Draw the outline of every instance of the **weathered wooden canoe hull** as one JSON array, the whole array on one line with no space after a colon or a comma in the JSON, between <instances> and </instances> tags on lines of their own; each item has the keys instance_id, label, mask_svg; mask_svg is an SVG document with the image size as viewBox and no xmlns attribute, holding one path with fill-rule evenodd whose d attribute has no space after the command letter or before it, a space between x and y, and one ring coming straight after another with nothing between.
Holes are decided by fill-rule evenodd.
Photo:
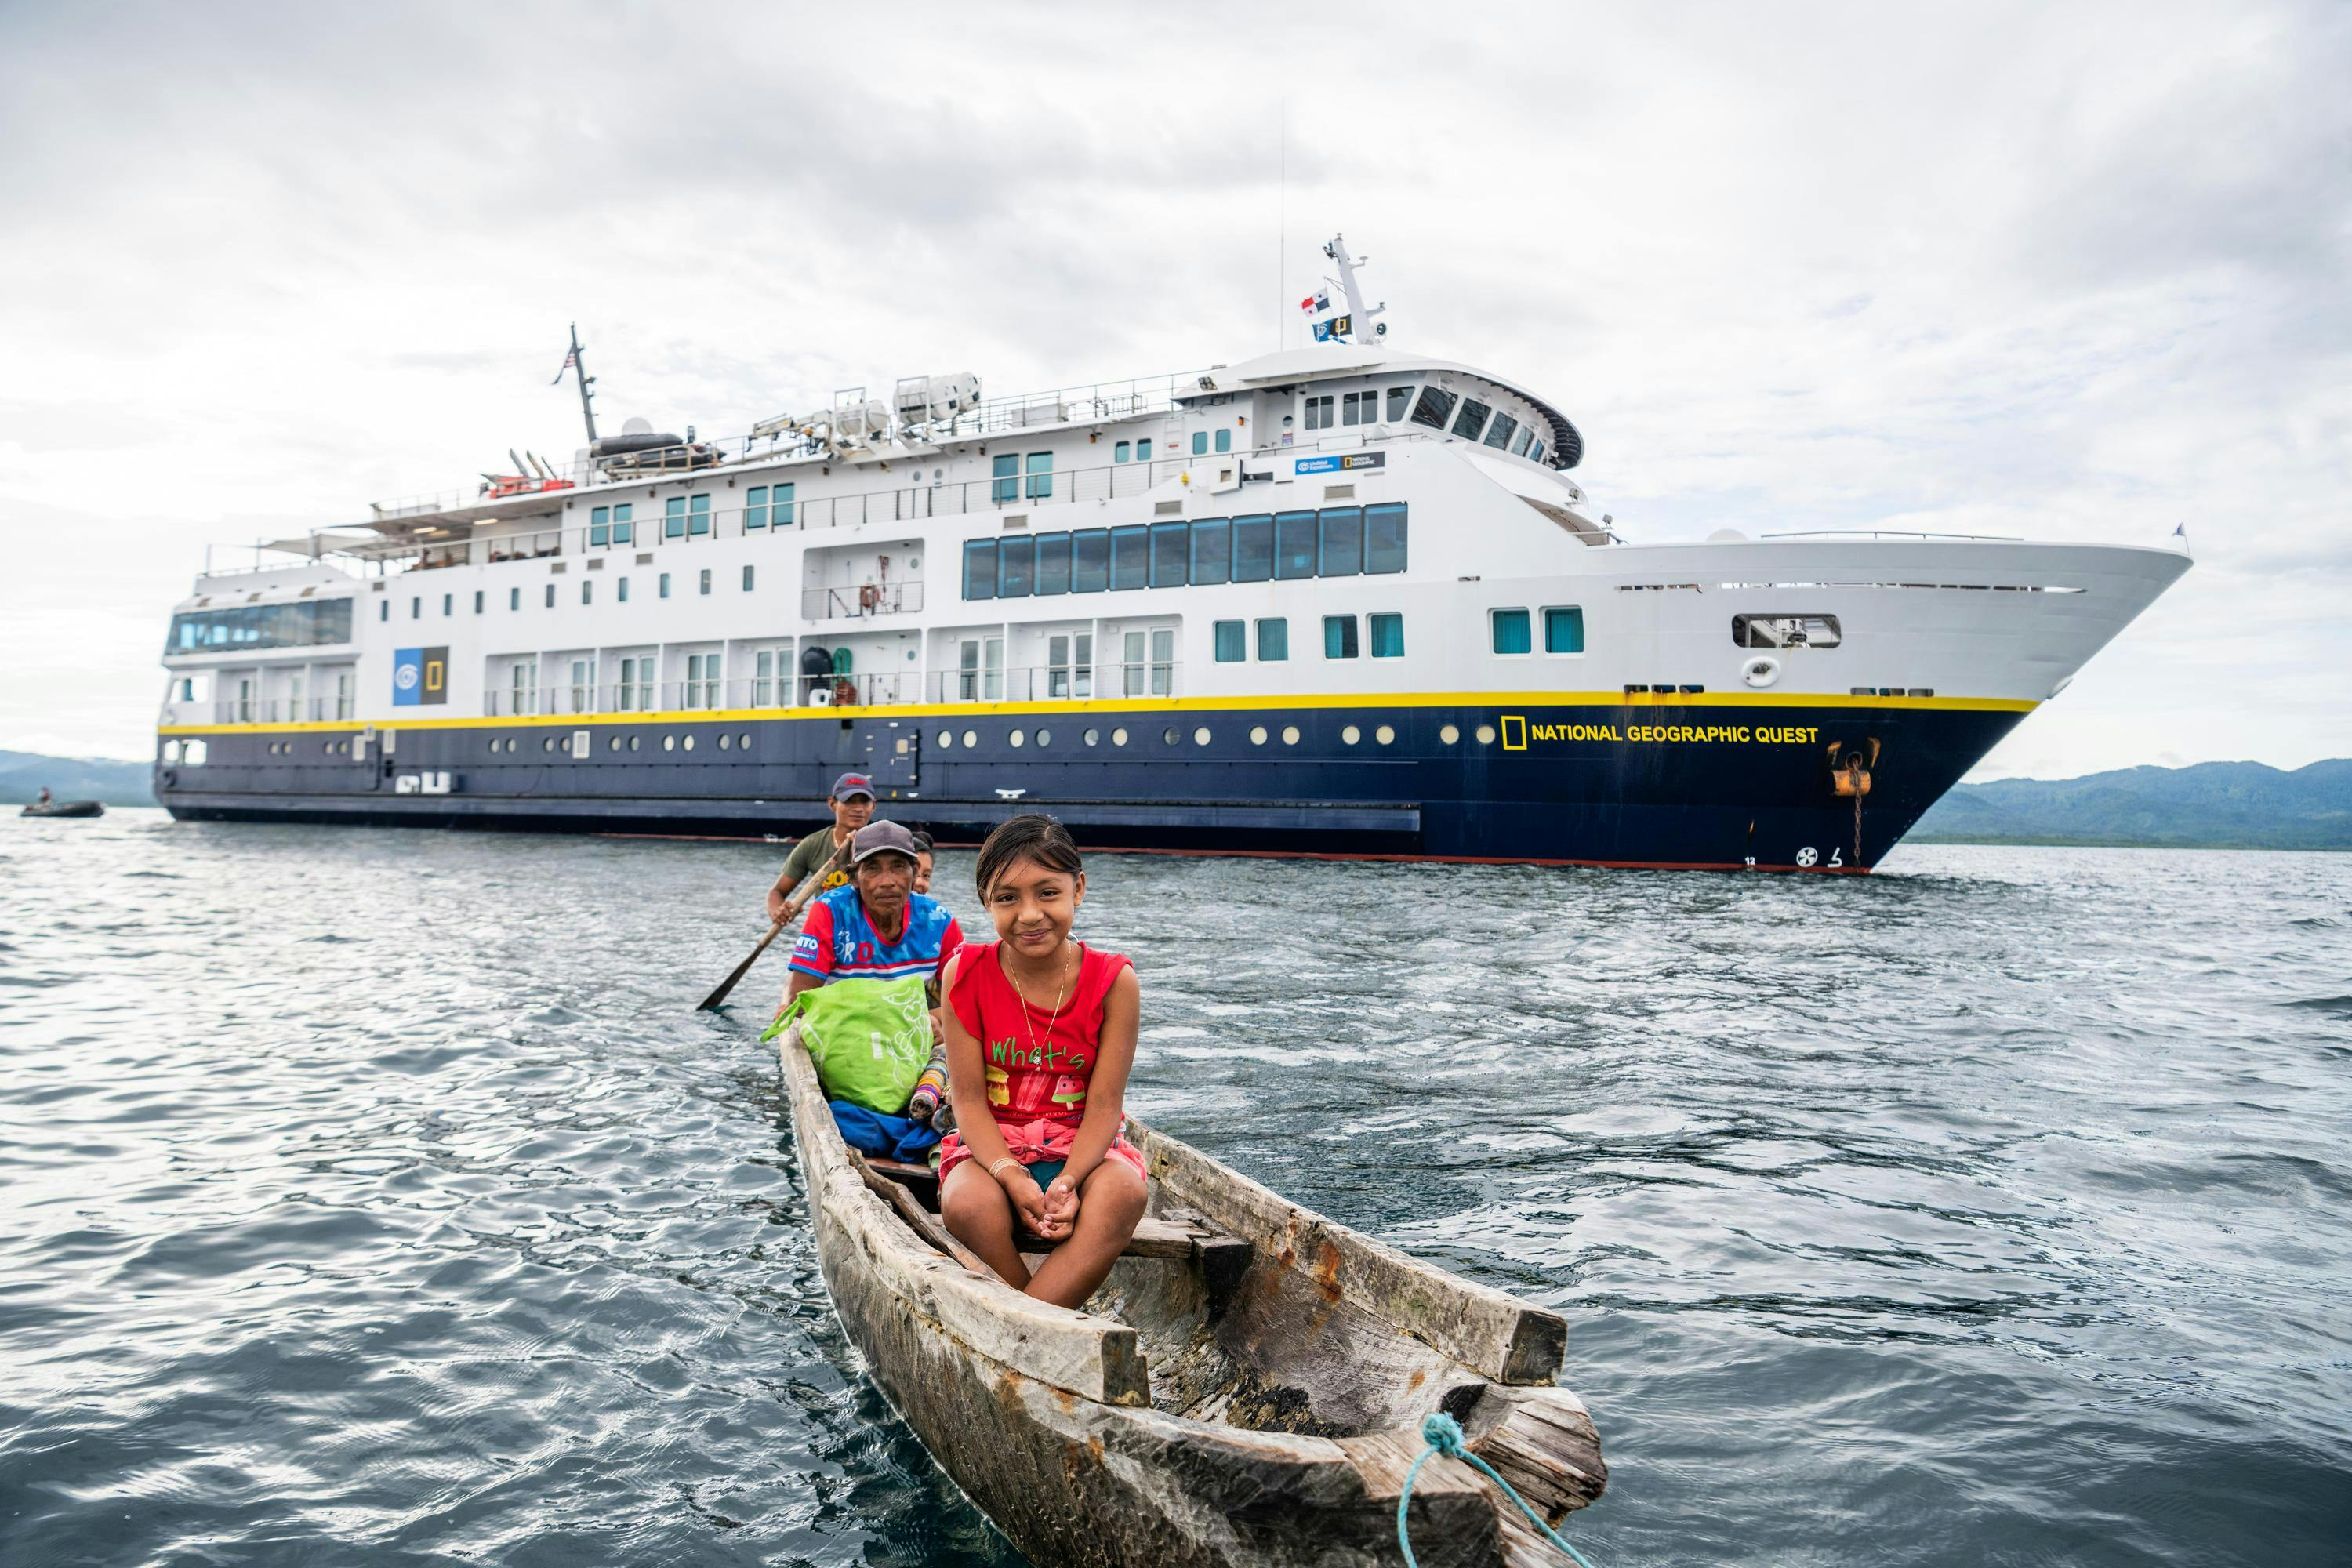
<instances>
[{"instance_id":1,"label":"weathered wooden canoe hull","mask_svg":"<svg viewBox=\"0 0 2352 1568\"><path fill-rule=\"evenodd\" d=\"M1408 1429L1332 1436L1194 1419L1153 1408L1137 1331L1108 1318L1040 1305L928 1246L877 1194L835 1133L806 1056L787 1035L782 1061L824 1277L840 1319L877 1383L939 1463L1019 1549L1043 1568L1074 1565L1308 1565L1344 1568L1396 1562L1395 1505L1404 1469L1420 1447ZM1517 1457L1538 1504L1555 1513L1588 1502L1605 1480L1588 1417L1564 1390L1494 1388L1434 1351L1411 1352L1454 1371L1453 1381L1485 1402L1474 1426L1474 1448L1501 1466ZM1472 1469L1443 1458L1425 1466L1413 1490L1415 1551L1432 1565L1534 1562ZM1153 1290L1198 1289L1179 1263L1124 1259L1104 1295L1143 1301ZM1236 1319L1283 1294L1261 1278L1296 1266L1270 1253L1254 1261L1234 1310ZM1523 1428L1575 1454L1572 1479L1511 1436ZM1154 1137L1149 1145L1164 1166L1171 1148L1206 1162L1174 1141ZM1288 1211L1337 1235L1363 1239L1304 1211ZM1522 1420L1513 1401L1525 1398L1542 1420ZM1421 1409L1436 1408L1440 1389L1430 1385ZM1341 1319L1355 1310L1331 1290Z\"/></svg>"}]
</instances>

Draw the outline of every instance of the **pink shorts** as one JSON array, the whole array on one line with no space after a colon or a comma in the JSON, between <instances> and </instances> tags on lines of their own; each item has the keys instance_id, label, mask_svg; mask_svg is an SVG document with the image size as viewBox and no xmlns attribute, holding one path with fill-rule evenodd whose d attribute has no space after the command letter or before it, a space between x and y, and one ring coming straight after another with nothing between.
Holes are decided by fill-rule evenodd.
<instances>
[{"instance_id":1,"label":"pink shorts","mask_svg":"<svg viewBox=\"0 0 2352 1568\"><path fill-rule=\"evenodd\" d=\"M1012 1156L1024 1166L1043 1162L1065 1162L1073 1150L1079 1124L1048 1119L1021 1123L997 1122L997 1129ZM942 1181L957 1165L974 1157L959 1134L951 1131L941 1141L940 1175ZM1106 1152L1106 1159L1121 1160L1149 1180L1142 1153L1122 1135L1118 1135Z\"/></svg>"}]
</instances>

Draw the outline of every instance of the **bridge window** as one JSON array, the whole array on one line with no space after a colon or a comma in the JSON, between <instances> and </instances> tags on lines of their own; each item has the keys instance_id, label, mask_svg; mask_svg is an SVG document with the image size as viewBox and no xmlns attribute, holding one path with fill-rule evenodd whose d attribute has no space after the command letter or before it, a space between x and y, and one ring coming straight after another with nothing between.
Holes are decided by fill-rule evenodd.
<instances>
[{"instance_id":1,"label":"bridge window","mask_svg":"<svg viewBox=\"0 0 2352 1568\"><path fill-rule=\"evenodd\" d=\"M1490 611L1490 647L1494 654L1503 656L1528 655L1531 650L1531 628L1529 614L1526 608L1504 608Z\"/></svg>"},{"instance_id":2,"label":"bridge window","mask_svg":"<svg viewBox=\"0 0 2352 1568\"><path fill-rule=\"evenodd\" d=\"M1538 441L1533 445L1528 454L1529 460L1539 464L1543 462L1546 451L1545 443Z\"/></svg>"},{"instance_id":3,"label":"bridge window","mask_svg":"<svg viewBox=\"0 0 2352 1568\"><path fill-rule=\"evenodd\" d=\"M1524 456L1527 452L1533 437L1533 430L1531 426L1520 430L1509 449L1512 456Z\"/></svg>"},{"instance_id":4,"label":"bridge window","mask_svg":"<svg viewBox=\"0 0 2352 1568\"><path fill-rule=\"evenodd\" d=\"M1433 385L1424 387L1411 416L1413 424L1442 431L1457 400L1455 395Z\"/></svg>"},{"instance_id":5,"label":"bridge window","mask_svg":"<svg viewBox=\"0 0 2352 1568\"><path fill-rule=\"evenodd\" d=\"M1477 440L1490 413L1488 405L1474 399L1465 399L1454 424L1452 434L1458 437L1474 442Z\"/></svg>"},{"instance_id":6,"label":"bridge window","mask_svg":"<svg viewBox=\"0 0 2352 1568\"><path fill-rule=\"evenodd\" d=\"M1346 393L1341 399L1342 426L1350 426L1378 423L1381 394L1376 390Z\"/></svg>"},{"instance_id":7,"label":"bridge window","mask_svg":"<svg viewBox=\"0 0 2352 1568\"><path fill-rule=\"evenodd\" d=\"M174 615L167 637L167 654L201 652L231 647L253 649L303 647L348 642L352 639L353 599L307 600L273 605L255 605ZM389 620L389 599L379 601L380 620Z\"/></svg>"},{"instance_id":8,"label":"bridge window","mask_svg":"<svg viewBox=\"0 0 2352 1568\"><path fill-rule=\"evenodd\" d=\"M1507 449L1518 427L1517 420L1507 415L1496 414L1483 443L1486 447Z\"/></svg>"},{"instance_id":9,"label":"bridge window","mask_svg":"<svg viewBox=\"0 0 2352 1568\"><path fill-rule=\"evenodd\" d=\"M1309 431L1334 427L1334 395L1322 395L1305 398L1305 428Z\"/></svg>"},{"instance_id":10,"label":"bridge window","mask_svg":"<svg viewBox=\"0 0 2352 1568\"><path fill-rule=\"evenodd\" d=\"M1405 420L1412 401L1413 387L1411 383L1402 385L1390 387L1386 392L1387 403L1386 422L1396 423Z\"/></svg>"}]
</instances>

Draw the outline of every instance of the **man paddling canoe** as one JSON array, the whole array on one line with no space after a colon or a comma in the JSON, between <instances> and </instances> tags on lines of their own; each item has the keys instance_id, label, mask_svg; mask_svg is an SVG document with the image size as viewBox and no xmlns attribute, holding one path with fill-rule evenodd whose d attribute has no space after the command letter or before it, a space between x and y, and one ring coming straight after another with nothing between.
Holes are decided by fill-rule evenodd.
<instances>
[{"instance_id":1,"label":"man paddling canoe","mask_svg":"<svg viewBox=\"0 0 2352 1568\"><path fill-rule=\"evenodd\" d=\"M782 919L792 889L822 868L828 874L815 891L820 894L837 889L849 879L842 870L827 864L849 845L855 834L871 819L877 799L868 776L853 772L842 774L834 783L826 803L835 819L830 826L818 829L803 838L789 854L779 876L766 895L767 914L772 922Z\"/></svg>"}]
</instances>

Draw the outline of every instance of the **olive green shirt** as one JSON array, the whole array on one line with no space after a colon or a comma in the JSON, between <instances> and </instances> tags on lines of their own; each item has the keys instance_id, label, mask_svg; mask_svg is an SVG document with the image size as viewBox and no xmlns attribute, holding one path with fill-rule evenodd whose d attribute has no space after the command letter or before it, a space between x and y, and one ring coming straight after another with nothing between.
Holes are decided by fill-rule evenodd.
<instances>
[{"instance_id":1,"label":"olive green shirt","mask_svg":"<svg viewBox=\"0 0 2352 1568\"><path fill-rule=\"evenodd\" d=\"M829 826L816 830L801 840L789 854L782 868L782 879L788 893L825 865L835 855L834 828ZM815 891L821 895L846 883L849 879L845 868L835 868Z\"/></svg>"}]
</instances>

